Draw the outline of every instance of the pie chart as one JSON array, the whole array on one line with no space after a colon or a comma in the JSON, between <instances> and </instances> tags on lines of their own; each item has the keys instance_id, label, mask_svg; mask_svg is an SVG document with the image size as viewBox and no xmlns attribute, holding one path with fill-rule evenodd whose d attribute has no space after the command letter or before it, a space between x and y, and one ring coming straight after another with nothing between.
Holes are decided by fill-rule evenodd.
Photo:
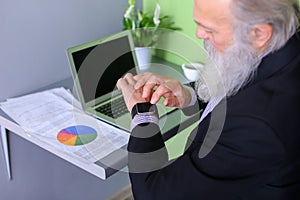
<instances>
[{"instance_id":1,"label":"pie chart","mask_svg":"<svg viewBox=\"0 0 300 200\"><path fill-rule=\"evenodd\" d=\"M59 131L59 132L57 135L57 140L63 144L65 145L72 146L77 146L87 144L91 142L96 139L97 135L97 131L94 129L88 126L82 125L78 125L76 126L71 126L63 129Z\"/></svg>"}]
</instances>

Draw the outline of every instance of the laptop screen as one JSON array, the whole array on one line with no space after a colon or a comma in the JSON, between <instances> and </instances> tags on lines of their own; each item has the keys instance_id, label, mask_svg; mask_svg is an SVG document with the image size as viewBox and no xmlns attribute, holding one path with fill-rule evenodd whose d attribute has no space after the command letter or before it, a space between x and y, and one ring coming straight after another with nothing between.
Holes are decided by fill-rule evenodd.
<instances>
[{"instance_id":1,"label":"laptop screen","mask_svg":"<svg viewBox=\"0 0 300 200\"><path fill-rule=\"evenodd\" d=\"M121 37L92 46L73 52L72 55L73 60L75 69L77 73L78 82L79 82L84 102L87 103L105 95L111 92L116 88L116 84L119 78L120 78L125 74L129 72L136 74L135 65L134 59L132 53L132 49L129 42L128 35Z\"/></svg>"}]
</instances>

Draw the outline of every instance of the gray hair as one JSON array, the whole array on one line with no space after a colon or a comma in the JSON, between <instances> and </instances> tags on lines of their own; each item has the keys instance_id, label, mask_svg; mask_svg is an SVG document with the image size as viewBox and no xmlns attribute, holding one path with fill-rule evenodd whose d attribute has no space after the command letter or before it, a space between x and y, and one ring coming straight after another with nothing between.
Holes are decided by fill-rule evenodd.
<instances>
[{"instance_id":1,"label":"gray hair","mask_svg":"<svg viewBox=\"0 0 300 200\"><path fill-rule=\"evenodd\" d=\"M234 24L235 34L238 34L240 38L244 38L245 42L251 41L251 38L249 36L249 32L255 25L265 23L272 25L273 29L273 33L268 45L267 49L265 53L273 52L281 48L288 41L290 37L296 33L299 28L300 18L299 0L232 0L231 8L234 20ZM246 34L249 37L245 38Z\"/></svg>"}]
</instances>

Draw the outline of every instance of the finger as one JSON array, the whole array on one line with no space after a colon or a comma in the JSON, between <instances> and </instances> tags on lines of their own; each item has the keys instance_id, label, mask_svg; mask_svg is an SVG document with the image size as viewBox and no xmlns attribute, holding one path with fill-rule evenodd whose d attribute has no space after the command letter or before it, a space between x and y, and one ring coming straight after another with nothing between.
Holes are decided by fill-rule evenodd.
<instances>
[{"instance_id":1,"label":"finger","mask_svg":"<svg viewBox=\"0 0 300 200\"><path fill-rule=\"evenodd\" d=\"M154 89L161 84L161 83L157 77L155 76L151 76L150 78L148 77L147 76L148 80L146 81L142 80L139 82L145 84L141 87L140 87L139 83L138 85L137 83L135 88L141 88L143 89L143 96L144 98L148 98L151 97Z\"/></svg>"},{"instance_id":2,"label":"finger","mask_svg":"<svg viewBox=\"0 0 300 200\"><path fill-rule=\"evenodd\" d=\"M134 79L132 74L131 73L127 73L124 77L124 78L128 83L129 84L133 86L135 85L136 81Z\"/></svg>"},{"instance_id":3,"label":"finger","mask_svg":"<svg viewBox=\"0 0 300 200\"><path fill-rule=\"evenodd\" d=\"M173 81L166 81L164 84L164 86L170 90L173 94L173 95L177 96L180 95L182 90L181 91L182 86L181 88L181 84L180 82L176 80L171 80Z\"/></svg>"},{"instance_id":4,"label":"finger","mask_svg":"<svg viewBox=\"0 0 300 200\"><path fill-rule=\"evenodd\" d=\"M150 92L148 96L146 95L145 94L146 97L143 96L143 90L141 90L142 96L147 102L150 102L151 98L153 94L153 90L151 91Z\"/></svg>"},{"instance_id":5,"label":"finger","mask_svg":"<svg viewBox=\"0 0 300 200\"><path fill-rule=\"evenodd\" d=\"M179 103L178 99L174 96L170 96L170 97L165 98L163 102L163 105L171 107L179 107Z\"/></svg>"},{"instance_id":6,"label":"finger","mask_svg":"<svg viewBox=\"0 0 300 200\"><path fill-rule=\"evenodd\" d=\"M139 89L143 87L149 80L152 75L152 73L147 72L145 73L139 74L135 76L134 75L134 79L136 82L135 89Z\"/></svg>"},{"instance_id":7,"label":"finger","mask_svg":"<svg viewBox=\"0 0 300 200\"><path fill-rule=\"evenodd\" d=\"M153 104L156 104L160 99L162 97L166 95L166 96L169 95L170 91L168 88L164 87L164 85L159 85L161 86L158 86L155 92L154 91L150 102Z\"/></svg>"},{"instance_id":8,"label":"finger","mask_svg":"<svg viewBox=\"0 0 300 200\"><path fill-rule=\"evenodd\" d=\"M156 87L156 83L149 83L145 85L144 86L142 89L143 90L142 97L145 98L149 98L151 97L153 93L153 89Z\"/></svg>"},{"instance_id":9,"label":"finger","mask_svg":"<svg viewBox=\"0 0 300 200\"><path fill-rule=\"evenodd\" d=\"M123 88L127 85L127 81L123 78L120 78L117 82L117 88L122 91Z\"/></svg>"},{"instance_id":10,"label":"finger","mask_svg":"<svg viewBox=\"0 0 300 200\"><path fill-rule=\"evenodd\" d=\"M145 73L139 76L134 77L134 78L136 81L135 89L138 89L143 87L148 84L153 85L159 85L163 83L164 81L164 79L162 77L148 72L149 73Z\"/></svg>"},{"instance_id":11,"label":"finger","mask_svg":"<svg viewBox=\"0 0 300 200\"><path fill-rule=\"evenodd\" d=\"M177 105L177 98L178 97L174 96L174 94L170 92L165 94L164 93L164 98L165 98L163 102L164 105L167 106L171 106L171 107L175 105Z\"/></svg>"},{"instance_id":12,"label":"finger","mask_svg":"<svg viewBox=\"0 0 300 200\"><path fill-rule=\"evenodd\" d=\"M139 74L138 74L134 76L134 78L136 81L140 79L145 77L148 78L154 75L153 73L149 72L144 72Z\"/></svg>"}]
</instances>

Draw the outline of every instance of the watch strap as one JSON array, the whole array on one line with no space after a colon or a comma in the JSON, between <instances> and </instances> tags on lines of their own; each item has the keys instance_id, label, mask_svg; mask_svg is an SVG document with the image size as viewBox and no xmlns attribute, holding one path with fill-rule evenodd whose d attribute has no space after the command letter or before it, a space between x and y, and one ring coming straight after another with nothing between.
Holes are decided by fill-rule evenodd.
<instances>
[{"instance_id":1,"label":"watch strap","mask_svg":"<svg viewBox=\"0 0 300 200\"><path fill-rule=\"evenodd\" d=\"M138 115L134 117L131 122L131 131L137 126L141 124L148 123L159 124L158 116L156 115Z\"/></svg>"}]
</instances>

